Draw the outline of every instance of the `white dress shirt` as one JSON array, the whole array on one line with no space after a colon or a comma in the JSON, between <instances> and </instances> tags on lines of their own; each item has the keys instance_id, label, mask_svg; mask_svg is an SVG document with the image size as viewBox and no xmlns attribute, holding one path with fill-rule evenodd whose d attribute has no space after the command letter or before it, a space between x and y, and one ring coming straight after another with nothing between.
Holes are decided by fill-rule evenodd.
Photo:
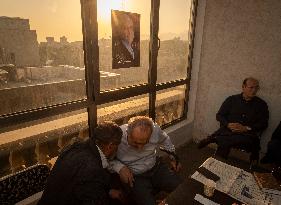
<instances>
[{"instance_id":1,"label":"white dress shirt","mask_svg":"<svg viewBox=\"0 0 281 205\"><path fill-rule=\"evenodd\" d=\"M108 168L109 166L109 165L108 161L106 157L99 147L98 146L97 144L96 146L98 149L101 159L102 163L102 167L104 168Z\"/></svg>"},{"instance_id":2,"label":"white dress shirt","mask_svg":"<svg viewBox=\"0 0 281 205\"><path fill-rule=\"evenodd\" d=\"M129 145L127 139L127 129L128 125L127 124L120 126L123 132L123 136L117 152L116 159L110 162L110 168L116 172L119 173L123 166L127 166L134 174L140 174L145 172L151 169L155 165L158 147L160 146L169 151L174 152L175 148L171 141L169 136L163 131L161 129L158 125L154 123L153 127L153 131L149 141L143 148L141 151Z\"/></svg>"}]
</instances>

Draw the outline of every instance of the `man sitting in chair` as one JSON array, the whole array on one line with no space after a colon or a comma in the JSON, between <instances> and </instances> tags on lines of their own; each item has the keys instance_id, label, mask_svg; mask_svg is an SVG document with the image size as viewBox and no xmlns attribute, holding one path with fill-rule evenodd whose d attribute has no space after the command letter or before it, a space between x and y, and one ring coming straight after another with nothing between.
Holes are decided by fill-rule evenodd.
<instances>
[{"instance_id":1,"label":"man sitting in chair","mask_svg":"<svg viewBox=\"0 0 281 205\"><path fill-rule=\"evenodd\" d=\"M121 180L127 188L126 189L129 195L135 200L134 204L141 205L155 205L156 203L153 193L160 191L173 192L182 181L180 177L176 174L180 169L181 166L175 154L175 148L167 134L155 123L150 118L143 116L136 116L129 120L128 124L122 125L121 128L123 132L123 136L117 152L116 159L111 162L112 167L115 172L119 174ZM170 153L170 159L171 169L163 162L157 159L157 147L161 147L168 153Z\"/></svg>"},{"instance_id":2,"label":"man sitting in chair","mask_svg":"<svg viewBox=\"0 0 281 205\"><path fill-rule=\"evenodd\" d=\"M210 136L203 140L199 142L198 147L199 149L204 147L211 143L216 143L218 146L216 154L221 157L227 159L228 155L232 147L241 148L251 152L251 160L257 160L259 155L260 143L259 137L263 130L267 129L269 115L268 111L268 107L265 101L255 95L259 89L259 83L256 79L249 77L244 80L242 86L242 93L228 97L223 103L220 108L216 116L216 120L220 122L220 128Z\"/></svg>"}]
</instances>

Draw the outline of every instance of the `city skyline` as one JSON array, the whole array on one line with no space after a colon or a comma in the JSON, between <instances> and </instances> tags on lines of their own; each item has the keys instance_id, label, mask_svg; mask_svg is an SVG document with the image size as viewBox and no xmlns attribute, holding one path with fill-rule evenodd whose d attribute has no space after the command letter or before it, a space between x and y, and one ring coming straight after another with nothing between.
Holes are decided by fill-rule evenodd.
<instances>
[{"instance_id":1,"label":"city skyline","mask_svg":"<svg viewBox=\"0 0 281 205\"><path fill-rule=\"evenodd\" d=\"M29 19L31 30L36 30L38 42L45 42L48 36L54 37L57 42L60 38L65 35L70 42L77 41L82 41L82 29L80 7L80 0L46 0L42 1L34 0L28 0L24 1L18 0L4 0L1 4L0 10L1 16L14 17ZM150 19L150 0L98 0L98 13L99 35L99 39L111 37L110 9L114 9L138 13L141 15L141 39L146 39L149 37ZM160 8L160 17L159 34L160 38L167 39L175 37L187 37L189 21L190 0L178 0L174 1L166 0L162 0ZM186 7L181 6L186 3ZM173 15L169 14L173 11Z\"/></svg>"}]
</instances>

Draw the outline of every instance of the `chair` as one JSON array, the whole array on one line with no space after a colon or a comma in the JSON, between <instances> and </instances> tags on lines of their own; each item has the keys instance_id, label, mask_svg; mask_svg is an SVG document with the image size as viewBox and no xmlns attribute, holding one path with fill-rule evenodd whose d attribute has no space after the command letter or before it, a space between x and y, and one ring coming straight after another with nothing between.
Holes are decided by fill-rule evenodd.
<instances>
[{"instance_id":1,"label":"chair","mask_svg":"<svg viewBox=\"0 0 281 205\"><path fill-rule=\"evenodd\" d=\"M257 139L256 137L253 143L254 144L242 145L233 147L233 148L243 152L249 153L250 154L249 161L250 165L249 168L251 171L255 161L258 165L260 156L259 157L259 152L261 148L260 146L260 142L261 134L259 134Z\"/></svg>"},{"instance_id":2,"label":"chair","mask_svg":"<svg viewBox=\"0 0 281 205\"><path fill-rule=\"evenodd\" d=\"M43 190L50 172L50 168L47 165L43 164L38 164L30 167L26 169L6 176L1 178L0 181L0 204L4 205L11 204L15 204L15 203L24 199L34 194Z\"/></svg>"}]
</instances>

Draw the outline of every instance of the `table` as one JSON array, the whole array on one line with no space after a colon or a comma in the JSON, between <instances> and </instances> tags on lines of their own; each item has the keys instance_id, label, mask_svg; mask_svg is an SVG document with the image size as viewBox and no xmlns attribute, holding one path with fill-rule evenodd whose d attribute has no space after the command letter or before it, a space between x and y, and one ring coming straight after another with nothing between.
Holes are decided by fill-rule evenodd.
<instances>
[{"instance_id":1,"label":"table","mask_svg":"<svg viewBox=\"0 0 281 205\"><path fill-rule=\"evenodd\" d=\"M234 199L226 194L221 192L217 190L215 190L214 196L210 198L205 196L203 193L203 184L193 179L189 178L183 181L183 183L177 187L178 188L167 197L166 202L170 205L200 205L202 204L194 200L194 198L196 194L200 194L205 197L213 201L222 205L230 205L235 202L239 204L243 204L242 203Z\"/></svg>"},{"instance_id":2,"label":"table","mask_svg":"<svg viewBox=\"0 0 281 205\"><path fill-rule=\"evenodd\" d=\"M208 158L201 166L207 169L221 178L216 182L216 188L214 196L208 199L222 205L232 204L235 202L239 204L243 204L240 202L251 205L281 205L281 197L274 195L266 193L260 190L252 174L244 170L228 164L219 160L212 158ZM201 204L194 200L195 194L200 194L206 198L209 197L204 196L203 191L204 184L208 179L203 175L196 171L192 175L192 176L185 180L174 192L169 195L166 202L170 205Z\"/></svg>"}]
</instances>

